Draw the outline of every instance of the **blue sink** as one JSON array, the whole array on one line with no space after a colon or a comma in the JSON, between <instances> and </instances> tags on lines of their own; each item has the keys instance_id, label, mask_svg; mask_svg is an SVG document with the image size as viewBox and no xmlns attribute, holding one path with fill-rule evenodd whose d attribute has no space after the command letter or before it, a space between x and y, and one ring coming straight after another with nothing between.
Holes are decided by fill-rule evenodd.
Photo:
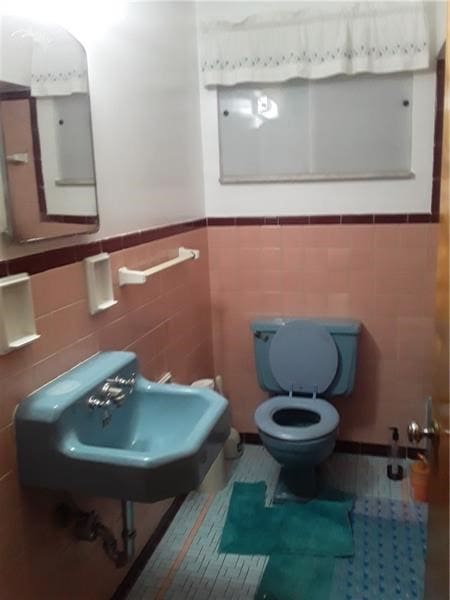
<instances>
[{"instance_id":1,"label":"blue sink","mask_svg":"<svg viewBox=\"0 0 450 600\"><path fill-rule=\"evenodd\" d=\"M185 386L152 383L139 375L136 355L128 352L105 352L97 355L32 394L19 405L15 418L19 473L21 482L26 485L142 502L152 502L188 492L198 486L219 453L229 433L228 403L223 397L212 391ZM129 386L121 404L95 405L106 380L116 378L127 380L135 376L135 384Z\"/></svg>"}]
</instances>

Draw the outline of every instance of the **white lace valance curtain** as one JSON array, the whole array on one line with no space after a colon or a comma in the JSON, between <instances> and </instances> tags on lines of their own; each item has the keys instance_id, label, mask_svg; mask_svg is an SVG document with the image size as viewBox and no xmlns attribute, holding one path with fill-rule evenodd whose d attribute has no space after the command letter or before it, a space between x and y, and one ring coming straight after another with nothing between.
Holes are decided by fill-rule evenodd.
<instances>
[{"instance_id":1,"label":"white lace valance curtain","mask_svg":"<svg viewBox=\"0 0 450 600\"><path fill-rule=\"evenodd\" d=\"M70 95L76 93L88 93L88 82L86 54L83 47L72 35L62 28L53 26L47 29L40 29L38 33L34 32L33 37L31 77L31 94L36 97Z\"/></svg>"},{"instance_id":2,"label":"white lace valance curtain","mask_svg":"<svg viewBox=\"0 0 450 600\"><path fill-rule=\"evenodd\" d=\"M235 23L220 21L206 23L202 25L201 67L205 86L230 85L247 82L279 82L298 77L316 79L342 74L352 75L363 72L384 73L424 69L430 67L430 51L429 30L423 2L357 2L343 8L325 7L300 10L296 12L267 15L255 15Z\"/></svg>"}]
</instances>

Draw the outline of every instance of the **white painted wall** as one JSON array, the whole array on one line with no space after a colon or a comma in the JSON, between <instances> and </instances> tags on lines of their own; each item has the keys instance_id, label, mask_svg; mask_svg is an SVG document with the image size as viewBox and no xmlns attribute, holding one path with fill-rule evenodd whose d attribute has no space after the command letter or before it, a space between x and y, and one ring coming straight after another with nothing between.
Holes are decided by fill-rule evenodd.
<instances>
[{"instance_id":1,"label":"white painted wall","mask_svg":"<svg viewBox=\"0 0 450 600\"><path fill-rule=\"evenodd\" d=\"M12 15L0 16L0 81L5 81L23 86L29 86L31 79L31 66L32 38L16 34L27 28L26 21L21 17L16 17Z\"/></svg>"},{"instance_id":2,"label":"white painted wall","mask_svg":"<svg viewBox=\"0 0 450 600\"><path fill-rule=\"evenodd\" d=\"M200 131L195 6L188 2L144 2L129 4L126 18L98 42L87 47L91 90L92 116L101 227L100 235L107 235L191 219L204 216L204 204L201 165L202 161Z\"/></svg>"},{"instance_id":3,"label":"white painted wall","mask_svg":"<svg viewBox=\"0 0 450 600\"><path fill-rule=\"evenodd\" d=\"M94 235L21 245L10 243L3 238L0 248L0 258L22 255L151 227L199 218L205 216L201 148L195 5L189 2L134 2L127 5L124 18L96 38L80 40L85 44L88 57L95 157L100 219L100 232Z\"/></svg>"},{"instance_id":4,"label":"white painted wall","mask_svg":"<svg viewBox=\"0 0 450 600\"><path fill-rule=\"evenodd\" d=\"M431 211L432 168L434 131L435 74L431 72L414 75L413 112L412 168L416 177L411 180L390 180L335 182L314 182L300 183L223 185L219 184L219 160L217 94L215 90L206 90L201 83L200 93L206 210L208 216L306 215L391 213L405 212L418 213ZM273 10L274 4L249 2L223 3L206 3L199 3L198 16L199 22L215 19L240 19L261 10ZM293 10L303 3L283 3L277 5L277 9ZM432 6L431 16L441 17L441 4ZM443 41L434 41L437 48ZM333 11L337 4L332 3Z\"/></svg>"}]
</instances>

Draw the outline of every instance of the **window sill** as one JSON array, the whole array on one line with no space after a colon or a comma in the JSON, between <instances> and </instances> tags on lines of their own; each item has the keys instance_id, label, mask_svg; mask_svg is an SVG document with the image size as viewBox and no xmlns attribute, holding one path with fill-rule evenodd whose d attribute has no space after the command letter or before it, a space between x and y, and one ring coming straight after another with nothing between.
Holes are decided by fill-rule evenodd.
<instances>
[{"instance_id":1,"label":"window sill","mask_svg":"<svg viewBox=\"0 0 450 600\"><path fill-rule=\"evenodd\" d=\"M94 179L60 179L55 181L55 185L59 187L69 187L90 186L95 186L96 184Z\"/></svg>"},{"instance_id":2,"label":"window sill","mask_svg":"<svg viewBox=\"0 0 450 600\"><path fill-rule=\"evenodd\" d=\"M280 183L322 182L333 181L351 181L406 180L415 178L415 173L411 171L403 171L401 172L360 173L358 174L315 174L293 175L255 176L221 176L219 179L220 184L224 185L241 184Z\"/></svg>"}]
</instances>

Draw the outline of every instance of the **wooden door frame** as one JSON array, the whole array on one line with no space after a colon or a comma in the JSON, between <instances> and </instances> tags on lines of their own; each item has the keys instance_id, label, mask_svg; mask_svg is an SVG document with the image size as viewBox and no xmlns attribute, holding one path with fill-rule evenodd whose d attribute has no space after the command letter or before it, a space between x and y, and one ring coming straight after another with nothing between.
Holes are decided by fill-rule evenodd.
<instances>
[{"instance_id":1,"label":"wooden door frame","mask_svg":"<svg viewBox=\"0 0 450 600\"><path fill-rule=\"evenodd\" d=\"M430 461L431 471L429 516L428 521L428 543L425 580L425 600L446 600L449 596L449 433L450 426L449 417L449 244L450 182L450 0L448 0L446 58L442 160L440 195L440 210L436 292L436 351L433 393L433 416L441 428L439 443L431 445Z\"/></svg>"}]
</instances>

